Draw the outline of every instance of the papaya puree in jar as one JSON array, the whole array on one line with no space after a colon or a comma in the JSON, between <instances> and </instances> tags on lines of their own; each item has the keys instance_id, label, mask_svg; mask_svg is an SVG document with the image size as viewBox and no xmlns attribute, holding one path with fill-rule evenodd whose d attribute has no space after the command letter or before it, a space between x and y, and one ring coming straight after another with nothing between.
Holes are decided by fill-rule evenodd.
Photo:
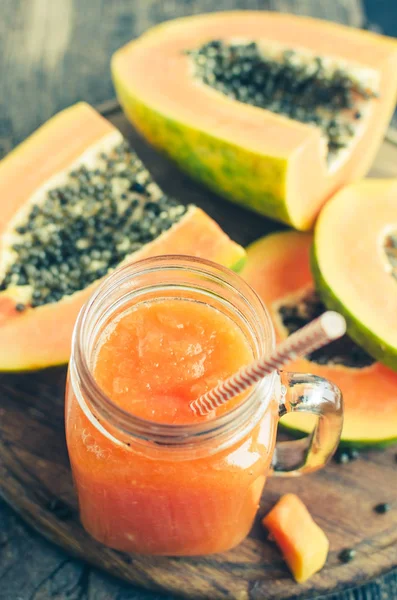
<instances>
[{"instance_id":1,"label":"papaya puree in jar","mask_svg":"<svg viewBox=\"0 0 397 600\"><path fill-rule=\"evenodd\" d=\"M238 544L248 533L254 518L274 447L277 407L275 401L270 403L262 418L245 427L244 435L233 434L220 436L215 433L197 447L186 432L186 443L170 448L167 443L143 444L129 437L117 438L101 417L92 416L69 385L67 397L67 440L83 525L96 539L116 549L150 554L191 555L223 551ZM97 385L117 407L153 426L188 427L216 423L218 419L242 404L246 398L242 394L204 417L194 414L188 404L254 359L253 348L246 334L230 316L206 302L180 298L161 298L131 306L104 329L97 341L93 355L92 373Z\"/></svg>"},{"instance_id":2,"label":"papaya puree in jar","mask_svg":"<svg viewBox=\"0 0 397 600\"><path fill-rule=\"evenodd\" d=\"M322 469L338 446L343 423L343 405L340 389L325 379L308 374L273 371L246 391L204 416L194 414L190 403L244 366L275 350L275 332L265 307L253 289L234 272L215 263L191 256L165 255L128 264L107 276L80 312L74 328L68 377L65 414L67 444L78 497L81 520L87 531L100 542L125 552L182 556L226 551L242 541L251 529L267 474L292 477ZM277 425L279 417L294 411L313 413L317 419L312 435L306 439L279 443L274 456Z\"/></svg>"}]
</instances>

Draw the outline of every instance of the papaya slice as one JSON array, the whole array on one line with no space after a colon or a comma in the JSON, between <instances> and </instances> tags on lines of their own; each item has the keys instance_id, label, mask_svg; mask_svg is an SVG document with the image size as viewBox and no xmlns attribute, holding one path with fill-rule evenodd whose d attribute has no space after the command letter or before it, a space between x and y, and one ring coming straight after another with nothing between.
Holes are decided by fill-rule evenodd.
<instances>
[{"instance_id":1,"label":"papaya slice","mask_svg":"<svg viewBox=\"0 0 397 600\"><path fill-rule=\"evenodd\" d=\"M282 496L270 512L263 518L262 523L269 531L279 547L295 579L299 583L305 582L323 567L328 556L329 542L324 532L315 522L303 502L295 494L289 493Z\"/></svg>"},{"instance_id":2,"label":"papaya slice","mask_svg":"<svg viewBox=\"0 0 397 600\"><path fill-rule=\"evenodd\" d=\"M0 212L0 370L34 369L67 362L74 322L80 309L101 279L118 265L161 254L188 254L213 260L230 267L239 263L245 254L244 250L230 239L208 215L196 206L184 206L163 194L121 133L87 104L80 103L56 115L0 163L0 195L4 199Z\"/></svg>"},{"instance_id":3,"label":"papaya slice","mask_svg":"<svg viewBox=\"0 0 397 600\"><path fill-rule=\"evenodd\" d=\"M381 446L397 441L397 404L396 400L397 374L372 358L345 335L341 340L332 343L308 357L296 359L287 370L310 373L327 378L340 387L344 398L344 423L340 443L355 446ZM315 292L310 267L310 251L313 237L308 234L289 231L270 235L257 241L247 249L247 259L241 275L255 289L267 307L274 325L278 341L285 339L288 335L325 310L324 306ZM304 413L296 413L283 417L280 424L294 432L312 432L314 422L312 416ZM334 236L331 248L335 251L336 245Z\"/></svg>"},{"instance_id":4,"label":"papaya slice","mask_svg":"<svg viewBox=\"0 0 397 600\"><path fill-rule=\"evenodd\" d=\"M397 40L319 20L272 12L236 11L186 17L159 25L117 51L112 58L112 73L117 94L126 115L149 142L166 153L196 179L230 200L303 230L310 229L323 203L341 186L364 175L371 165L395 106L397 87Z\"/></svg>"},{"instance_id":5,"label":"papaya slice","mask_svg":"<svg viewBox=\"0 0 397 600\"><path fill-rule=\"evenodd\" d=\"M397 223L397 180L381 180L369 179L351 185L342 190L332 198L321 216L315 231L313 254L313 273L321 294L327 306L332 306L341 312L346 316L349 335L374 357L393 369L397 370Z\"/></svg>"}]
</instances>

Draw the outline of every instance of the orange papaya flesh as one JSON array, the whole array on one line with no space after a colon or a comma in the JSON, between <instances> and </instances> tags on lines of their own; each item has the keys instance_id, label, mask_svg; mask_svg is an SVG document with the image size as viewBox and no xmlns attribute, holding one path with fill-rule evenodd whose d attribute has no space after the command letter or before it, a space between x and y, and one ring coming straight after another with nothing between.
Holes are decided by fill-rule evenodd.
<instances>
[{"instance_id":1,"label":"orange papaya flesh","mask_svg":"<svg viewBox=\"0 0 397 600\"><path fill-rule=\"evenodd\" d=\"M268 530L280 549L295 579L299 583L305 582L323 567L327 558L329 547L329 542L324 532L314 521L303 502L295 494L289 493L282 496L270 512L263 518L262 523Z\"/></svg>"},{"instance_id":2,"label":"orange papaya flesh","mask_svg":"<svg viewBox=\"0 0 397 600\"><path fill-rule=\"evenodd\" d=\"M28 277L21 250L13 251L17 224L24 223L25 235L31 235L26 225L35 203L42 209L52 191L70 179L71 170L83 165L88 171L94 169L97 154L124 140L119 132L88 105L80 103L58 114L0 163L0 189L7 200L0 210L0 370L27 370L65 363L69 358L72 330L79 310L106 273L86 285L82 279L81 288L54 301L48 297L38 303L33 294L45 270L42 263L32 262L36 269L28 281L20 282L20 277ZM166 229L159 229L157 237L146 243L134 244L131 253L123 251L120 265L159 254L186 254L209 259L231 267L241 262L245 254L244 250L230 239L206 213L196 206L182 207L174 202L169 210L177 209L181 215ZM127 206L136 206L145 212L146 202L162 202L157 197L161 191L153 182L143 192L125 193L124 201ZM91 208L89 197L86 204L80 204L81 183L74 181L77 186L74 196L63 197L64 214L70 215L76 195L80 197L75 210L82 221ZM51 281L58 287L63 266L71 259L70 239L67 245L62 245ZM95 260L90 253L92 247L97 248L102 235L98 229L93 237L84 240L84 247L76 255L82 266L83 254L91 257L86 269L90 270ZM100 194L97 209L105 210L106 200ZM53 222L35 220L35 224L45 222L49 232L53 231ZM12 274L13 261L19 260L18 274ZM140 222L132 216L131 234L127 231L126 238L134 233L133 225ZM107 239L104 249L112 249L115 243ZM40 251L48 252L48 244L43 241ZM101 177L97 173L91 181L101 183ZM68 234L68 224L64 229L59 225L62 234ZM115 185L113 181L107 192L111 195ZM55 215L51 213L48 221L55 221ZM77 248L76 239L71 246L73 251ZM111 264L106 272L119 265ZM106 225L105 230L111 232L111 225ZM31 242L28 257L32 259ZM95 192L86 189L88 196ZM34 229L36 244L37 238L38 231ZM46 218L40 211L40 219Z\"/></svg>"},{"instance_id":3,"label":"orange papaya flesh","mask_svg":"<svg viewBox=\"0 0 397 600\"><path fill-rule=\"evenodd\" d=\"M397 249L397 179L368 179L350 185L336 194L327 205L316 226L312 257L313 273L319 290L326 305L340 311L346 317L349 335L375 358L397 372L397 284L396 279ZM339 242L334 242L336 236Z\"/></svg>"},{"instance_id":4,"label":"orange papaya flesh","mask_svg":"<svg viewBox=\"0 0 397 600\"><path fill-rule=\"evenodd\" d=\"M397 42L390 38L314 19L270 12L235 11L182 18L159 25L117 51L112 60L112 72L117 94L127 116L151 144L168 154L185 170L204 184L231 200L302 230L310 229L322 205L341 186L364 175L371 165L395 106L397 87ZM368 100L366 113L350 146L337 161L328 166L321 128L231 98L196 80L191 57L185 51L197 49L212 39L232 43L237 39L256 42L271 49L279 46L329 60L361 70L376 82L379 98Z\"/></svg>"},{"instance_id":5,"label":"orange papaya flesh","mask_svg":"<svg viewBox=\"0 0 397 600\"><path fill-rule=\"evenodd\" d=\"M314 357L297 358L287 369L291 371L311 373L331 380L342 390L344 401L344 422L341 439L341 445L366 446L383 446L397 441L397 404L396 400L397 374L382 364L374 361L350 339L346 335L337 348L336 359L343 363L335 363L335 356L329 355L331 346L326 347ZM286 338L289 332L281 313L285 307L298 306L303 298L313 296L314 286L310 266L310 254L312 243L312 235L287 231L270 235L255 242L247 250L247 259L241 275L255 289L266 305L276 331L276 337L279 342ZM285 415L279 423L294 433L307 433L313 430L314 417L303 413ZM302 326L303 322L296 322L297 326ZM356 362L361 366L355 367Z\"/></svg>"}]
</instances>

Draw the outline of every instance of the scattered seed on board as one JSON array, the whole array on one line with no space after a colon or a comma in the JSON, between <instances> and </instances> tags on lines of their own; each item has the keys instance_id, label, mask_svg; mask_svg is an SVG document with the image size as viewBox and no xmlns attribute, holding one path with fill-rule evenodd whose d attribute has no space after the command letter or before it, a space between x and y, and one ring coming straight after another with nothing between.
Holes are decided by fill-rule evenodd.
<instances>
[{"instance_id":1,"label":"scattered seed on board","mask_svg":"<svg viewBox=\"0 0 397 600\"><path fill-rule=\"evenodd\" d=\"M339 464L346 464L350 462L349 455L345 452L337 452L335 455L335 461Z\"/></svg>"},{"instance_id":2,"label":"scattered seed on board","mask_svg":"<svg viewBox=\"0 0 397 600\"><path fill-rule=\"evenodd\" d=\"M390 511L391 507L389 503L385 502L386 503L381 503L377 504L374 508L374 511L379 514L384 514Z\"/></svg>"},{"instance_id":3,"label":"scattered seed on board","mask_svg":"<svg viewBox=\"0 0 397 600\"><path fill-rule=\"evenodd\" d=\"M346 464L353 461L358 459L360 455L358 450L354 448L348 448L344 449L338 449L336 453L335 452L334 460L339 464Z\"/></svg>"},{"instance_id":4,"label":"scattered seed on board","mask_svg":"<svg viewBox=\"0 0 397 600\"><path fill-rule=\"evenodd\" d=\"M339 560L344 563L348 563L352 561L355 557L356 556L356 552L354 549L350 548L345 548L347 549L342 550L338 556Z\"/></svg>"},{"instance_id":5,"label":"scattered seed on board","mask_svg":"<svg viewBox=\"0 0 397 600\"><path fill-rule=\"evenodd\" d=\"M68 520L73 516L73 512L71 508L59 499L56 498L49 501L47 505L47 509L53 513L58 519L63 520Z\"/></svg>"}]
</instances>

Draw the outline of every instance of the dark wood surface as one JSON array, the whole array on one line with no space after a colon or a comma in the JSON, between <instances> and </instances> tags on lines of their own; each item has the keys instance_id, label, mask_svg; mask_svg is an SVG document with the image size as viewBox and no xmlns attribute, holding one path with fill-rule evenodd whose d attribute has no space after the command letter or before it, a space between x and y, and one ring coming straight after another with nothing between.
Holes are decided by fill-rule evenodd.
<instances>
[{"instance_id":1,"label":"dark wood surface","mask_svg":"<svg viewBox=\"0 0 397 600\"><path fill-rule=\"evenodd\" d=\"M118 47L154 23L180 15L227 8L269 8L314 15L360 26L364 20L360 0L220 0L216 3L205 0L74 0L2 0L0 26L0 155L4 154L58 110L80 99L96 104L113 98L108 65L110 55ZM174 561L185 579L173 580L172 569L162 585L174 590L171 594L144 591L134 586L117 581L71 555L78 552L78 537L62 541L69 551L65 552L47 541L20 520L13 510L34 514L31 524L59 543L56 533L75 526L75 502L71 487L63 438L62 407L63 370L52 370L44 374L20 376L3 375L0 379L0 475L2 494L14 509L0 501L0 600L158 600L168 600L195 583L190 571ZM334 590L326 596L331 600L397 599L397 576L393 572L383 575L396 562L395 511L380 518L370 511L373 504L396 497L395 450L385 454L367 453L357 463L341 467L333 465L323 473L299 482L299 491L310 507L336 504L343 516L342 527L331 511L328 516L314 513L330 535L333 546L329 570L338 570L338 577L331 576L321 589ZM224 588L228 591L232 581L237 580L241 590L240 598L282 598L288 588L289 597L302 598L303 590L294 585L274 548L265 543L260 529L256 527L253 538L243 556L234 554L224 573ZM241 243L246 243L275 227L270 222L248 214L209 195L157 158L144 144L137 142L138 149L165 188L176 196L201 204ZM265 564L273 556L280 575L280 588L268 595ZM352 543L359 548L358 559L348 567L340 566L337 560L338 549ZM292 489L290 482L271 481L264 499L263 511L285 489ZM151 583L136 576L137 564L121 561L128 576L146 586ZM377 172L386 176L393 164L386 147ZM49 504L58 494L71 510L55 505L55 513L47 511ZM210 560L203 559L198 563L200 573L209 577ZM218 590L202 597L237 597ZM333 480L329 485L324 493L321 482ZM381 10L387 15L386 1L381 1ZM240 582L244 571L250 583ZM348 495L342 492L345 485L352 491ZM311 597L321 598L314 590ZM385 475L373 477L379 470ZM372 9L371 20L377 15ZM393 20L385 19L389 27Z\"/></svg>"}]
</instances>

